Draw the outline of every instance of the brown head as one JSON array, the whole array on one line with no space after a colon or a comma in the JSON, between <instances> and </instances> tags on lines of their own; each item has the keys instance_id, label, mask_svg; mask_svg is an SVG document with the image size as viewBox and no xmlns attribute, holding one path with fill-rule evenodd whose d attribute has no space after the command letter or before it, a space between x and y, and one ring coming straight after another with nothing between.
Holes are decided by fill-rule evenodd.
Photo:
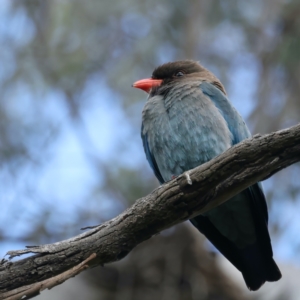
<instances>
[{"instance_id":1,"label":"brown head","mask_svg":"<svg viewBox=\"0 0 300 300\"><path fill-rule=\"evenodd\" d=\"M218 88L226 95L225 89L219 80L209 71L199 64L198 62L190 60L183 60L181 61L170 62L157 67L153 72L151 78L144 79L137 81L133 84L133 87L141 89L148 93L153 89L161 86L178 82L184 80L194 79L198 79L202 81L207 81L213 84Z\"/></svg>"}]
</instances>

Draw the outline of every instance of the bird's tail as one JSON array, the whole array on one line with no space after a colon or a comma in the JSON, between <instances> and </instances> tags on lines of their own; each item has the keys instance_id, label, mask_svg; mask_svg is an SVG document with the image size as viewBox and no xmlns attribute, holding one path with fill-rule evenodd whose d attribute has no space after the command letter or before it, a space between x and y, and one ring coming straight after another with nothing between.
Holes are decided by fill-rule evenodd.
<instances>
[{"instance_id":1,"label":"bird's tail","mask_svg":"<svg viewBox=\"0 0 300 300\"><path fill-rule=\"evenodd\" d=\"M266 252L260 247L259 241L242 249L239 248L220 233L206 217L200 215L191 220L192 224L209 239L212 243L243 275L246 284L249 289L253 291L257 290L267 281L276 281L280 279L281 275L280 271L272 257L272 250Z\"/></svg>"},{"instance_id":2,"label":"bird's tail","mask_svg":"<svg viewBox=\"0 0 300 300\"><path fill-rule=\"evenodd\" d=\"M261 250L257 244L254 244L244 249L239 251L240 258L240 262L239 269L242 273L246 284L249 290L255 291L259 289L266 281L278 281L281 277L281 273L278 267L272 257L263 257Z\"/></svg>"}]
</instances>

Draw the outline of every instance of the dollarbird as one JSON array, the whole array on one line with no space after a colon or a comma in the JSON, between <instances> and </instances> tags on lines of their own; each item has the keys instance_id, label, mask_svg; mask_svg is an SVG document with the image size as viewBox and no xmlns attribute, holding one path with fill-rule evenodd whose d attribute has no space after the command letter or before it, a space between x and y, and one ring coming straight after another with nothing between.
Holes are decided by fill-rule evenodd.
<instances>
[{"instance_id":1,"label":"dollarbird","mask_svg":"<svg viewBox=\"0 0 300 300\"><path fill-rule=\"evenodd\" d=\"M196 61L188 60L165 63L153 71L151 78L136 81L132 86L141 89L149 94L148 98L142 113L142 122L141 135L146 157L155 175L161 184L170 180L186 171L196 167L210 160L225 151L232 146L251 136L246 124L240 115L230 102L224 87L217 77ZM273 258L271 242L268 230L268 213L265 197L261 183L256 183L219 206L190 220L193 225L241 272L248 288L253 291L257 290L267 281L278 281L281 277L281 273Z\"/></svg>"}]
</instances>

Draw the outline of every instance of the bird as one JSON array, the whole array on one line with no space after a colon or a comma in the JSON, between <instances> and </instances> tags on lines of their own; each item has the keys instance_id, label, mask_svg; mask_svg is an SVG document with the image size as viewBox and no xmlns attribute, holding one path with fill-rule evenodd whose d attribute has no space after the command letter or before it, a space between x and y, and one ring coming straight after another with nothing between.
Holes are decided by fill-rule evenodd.
<instances>
[{"instance_id":1,"label":"bird","mask_svg":"<svg viewBox=\"0 0 300 300\"><path fill-rule=\"evenodd\" d=\"M136 81L132 86L148 93L148 97L142 112L141 136L146 157L158 181L162 184L175 178L181 174L202 164L221 154L234 145L252 136L243 119L231 103L223 85L217 77L198 62L191 60L180 60L182 61L169 62L157 67L149 78ZM222 204L210 210L191 219L191 223L240 271L249 290L256 291L267 281L272 282L281 279L281 273L274 259L270 237L268 230L268 214L266 201L261 183L257 182Z\"/></svg>"}]
</instances>

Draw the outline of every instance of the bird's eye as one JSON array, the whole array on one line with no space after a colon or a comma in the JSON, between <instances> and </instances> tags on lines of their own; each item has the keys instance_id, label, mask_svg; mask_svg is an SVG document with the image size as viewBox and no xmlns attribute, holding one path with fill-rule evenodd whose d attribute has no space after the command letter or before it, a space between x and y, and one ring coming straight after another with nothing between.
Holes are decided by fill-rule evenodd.
<instances>
[{"instance_id":1,"label":"bird's eye","mask_svg":"<svg viewBox=\"0 0 300 300\"><path fill-rule=\"evenodd\" d=\"M177 71L179 72L175 73L175 77L180 77L184 76L184 72L180 71Z\"/></svg>"}]
</instances>

